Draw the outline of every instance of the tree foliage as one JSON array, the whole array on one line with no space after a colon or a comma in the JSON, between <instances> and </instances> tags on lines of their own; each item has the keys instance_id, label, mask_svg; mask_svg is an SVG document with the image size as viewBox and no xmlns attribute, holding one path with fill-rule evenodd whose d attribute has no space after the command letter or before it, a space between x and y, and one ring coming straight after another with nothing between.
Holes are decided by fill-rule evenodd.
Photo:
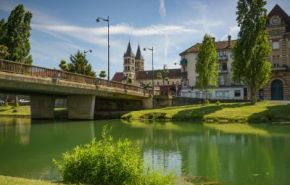
<instances>
[{"instance_id":1,"label":"tree foliage","mask_svg":"<svg viewBox=\"0 0 290 185\"><path fill-rule=\"evenodd\" d=\"M33 63L32 62L32 57L30 54L30 49L31 49L29 40L31 27L30 26L31 21L32 17L32 13L27 11L25 11L24 7L21 3L20 5L16 6L14 10L11 11L11 13L6 22L2 19L0 22L0 45L5 45L8 49L8 55L4 58L6 59L14 61L29 64Z\"/></svg>"},{"instance_id":2,"label":"tree foliage","mask_svg":"<svg viewBox=\"0 0 290 185\"><path fill-rule=\"evenodd\" d=\"M157 72L156 77L158 78L156 79L161 79L163 84L164 85L165 85L165 81L169 80L168 79L168 76L169 72L168 68L164 65L162 70Z\"/></svg>"},{"instance_id":3,"label":"tree foliage","mask_svg":"<svg viewBox=\"0 0 290 185\"><path fill-rule=\"evenodd\" d=\"M99 77L102 78L106 78L107 76L106 71L102 70L101 72L100 70Z\"/></svg>"},{"instance_id":4,"label":"tree foliage","mask_svg":"<svg viewBox=\"0 0 290 185\"><path fill-rule=\"evenodd\" d=\"M266 21L267 11L265 7L267 1L263 0L239 0L237 7L237 22L240 29L238 36L238 39L233 51L234 60L232 65L233 73L233 80L239 80L243 83L248 86L251 92L251 100L253 104L256 103L257 91L263 87L268 81L270 77L271 71L271 63L266 60L266 57L270 55L271 49L269 44L268 35L266 31Z\"/></svg>"},{"instance_id":5,"label":"tree foliage","mask_svg":"<svg viewBox=\"0 0 290 185\"><path fill-rule=\"evenodd\" d=\"M91 63L90 65L87 59L86 60L85 54L79 51L75 54L70 56L70 63L68 63L64 60L61 60L59 66L63 71L64 71L81 74L89 76L91 76L95 77L96 75L92 68Z\"/></svg>"},{"instance_id":6,"label":"tree foliage","mask_svg":"<svg viewBox=\"0 0 290 185\"><path fill-rule=\"evenodd\" d=\"M197 58L196 69L196 73L198 73L198 78L196 83L198 88L199 88L205 91L205 98L207 102L208 96L208 90L209 88L217 85L218 72L217 57L217 53L215 48L215 44L211 36L207 34L203 37L203 41L199 48Z\"/></svg>"}]
</instances>

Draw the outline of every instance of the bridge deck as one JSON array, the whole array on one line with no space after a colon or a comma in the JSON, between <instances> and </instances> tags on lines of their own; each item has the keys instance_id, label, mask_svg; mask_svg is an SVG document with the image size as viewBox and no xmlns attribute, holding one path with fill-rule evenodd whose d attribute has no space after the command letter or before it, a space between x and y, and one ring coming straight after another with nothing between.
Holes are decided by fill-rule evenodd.
<instances>
[{"instance_id":1,"label":"bridge deck","mask_svg":"<svg viewBox=\"0 0 290 185\"><path fill-rule=\"evenodd\" d=\"M0 60L0 89L3 90L30 93L58 94L88 94L106 97L115 98L135 98L137 99L150 97L150 91L146 89L137 86L111 81L106 80L73 73L66 72L58 70L45 68L41 67L28 65L4 60Z\"/></svg>"}]
</instances>

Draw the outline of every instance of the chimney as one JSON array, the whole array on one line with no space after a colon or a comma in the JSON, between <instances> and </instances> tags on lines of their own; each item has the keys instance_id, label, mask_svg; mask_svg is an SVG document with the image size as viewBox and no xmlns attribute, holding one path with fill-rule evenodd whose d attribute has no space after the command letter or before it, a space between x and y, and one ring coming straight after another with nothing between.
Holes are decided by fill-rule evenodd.
<instances>
[{"instance_id":1,"label":"chimney","mask_svg":"<svg viewBox=\"0 0 290 185\"><path fill-rule=\"evenodd\" d=\"M231 47L231 35L228 35L228 47Z\"/></svg>"}]
</instances>

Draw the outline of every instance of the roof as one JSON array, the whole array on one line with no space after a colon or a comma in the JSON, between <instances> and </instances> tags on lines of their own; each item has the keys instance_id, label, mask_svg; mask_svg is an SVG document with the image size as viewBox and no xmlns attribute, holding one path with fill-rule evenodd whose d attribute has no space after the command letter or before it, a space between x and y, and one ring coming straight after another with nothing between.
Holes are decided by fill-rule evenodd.
<instances>
[{"instance_id":1,"label":"roof","mask_svg":"<svg viewBox=\"0 0 290 185\"><path fill-rule=\"evenodd\" d=\"M136 80L151 80L152 78L152 70L147 70L149 71L139 71L135 73L136 76ZM168 69L169 73L168 74L168 78L171 79L181 78L181 69ZM113 77L112 80L113 81L122 82L122 81L124 78L123 72L116 72ZM163 71L161 70L154 70L154 78L157 79L157 73Z\"/></svg>"},{"instance_id":2,"label":"roof","mask_svg":"<svg viewBox=\"0 0 290 185\"><path fill-rule=\"evenodd\" d=\"M152 79L152 70L148 70L150 71L138 71L136 74L136 80L143 80ZM171 79L177 78L181 78L181 69L168 69L169 73L168 74L168 78ZM154 70L154 78L157 79L157 73L163 71L161 70Z\"/></svg>"},{"instance_id":3,"label":"roof","mask_svg":"<svg viewBox=\"0 0 290 185\"><path fill-rule=\"evenodd\" d=\"M270 12L267 17L268 17L268 19L273 16L277 15L281 17L282 21L284 21L284 23L285 23L287 27L286 28L287 31L290 32L290 18L288 14L277 4L276 4L272 10Z\"/></svg>"},{"instance_id":4,"label":"roof","mask_svg":"<svg viewBox=\"0 0 290 185\"><path fill-rule=\"evenodd\" d=\"M132 50L131 46L130 41L129 41L126 52L124 53L124 57L135 57L135 56Z\"/></svg>"},{"instance_id":5,"label":"roof","mask_svg":"<svg viewBox=\"0 0 290 185\"><path fill-rule=\"evenodd\" d=\"M142 59L143 61L143 57L141 53L140 47L138 44L138 47L135 59L140 59L138 60Z\"/></svg>"},{"instance_id":6,"label":"roof","mask_svg":"<svg viewBox=\"0 0 290 185\"><path fill-rule=\"evenodd\" d=\"M229 41L227 40L225 41L219 41L215 42L215 46L217 50L230 49L232 49L235 44L236 44L236 40L232 40L231 39L230 44L229 46ZM199 45L200 47L201 43L196 43L196 44L187 49L179 54L180 56L184 55L188 53L197 53L198 51Z\"/></svg>"},{"instance_id":7,"label":"roof","mask_svg":"<svg viewBox=\"0 0 290 185\"><path fill-rule=\"evenodd\" d=\"M116 72L113 77L112 80L112 81L121 82L122 81L124 77L123 72Z\"/></svg>"}]
</instances>

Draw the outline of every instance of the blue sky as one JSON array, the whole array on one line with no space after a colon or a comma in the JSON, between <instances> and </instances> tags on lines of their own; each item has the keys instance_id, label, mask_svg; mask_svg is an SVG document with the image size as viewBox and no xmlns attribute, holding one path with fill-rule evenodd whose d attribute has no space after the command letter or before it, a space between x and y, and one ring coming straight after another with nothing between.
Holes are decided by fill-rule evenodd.
<instances>
[{"instance_id":1,"label":"blue sky","mask_svg":"<svg viewBox=\"0 0 290 185\"><path fill-rule=\"evenodd\" d=\"M59 61L62 59L68 60L70 54L75 53L79 50L91 49L94 51L86 56L92 64L95 71L107 70L107 28L106 22L96 23L95 20L98 16L105 17L110 16L111 20L111 78L116 71L122 71L123 55L125 51L129 40L135 53L139 42L141 47L154 47L155 68L160 68L165 64L171 68L179 67L173 64L179 61L179 53L197 42L201 41L204 34L209 33L218 40L225 40L230 33L235 39L238 31L235 19L236 6L237 0L123 0L54 0L45 1L41 0L0 0L0 18L7 18L11 10L18 4L24 4L25 8L33 13L31 39L31 52L33 57L34 65L38 65L53 68L58 68ZM276 4L278 4L290 15L290 0L268 0L267 9L270 10ZM151 53L142 51L145 61L145 69L151 69Z\"/></svg>"}]
</instances>

